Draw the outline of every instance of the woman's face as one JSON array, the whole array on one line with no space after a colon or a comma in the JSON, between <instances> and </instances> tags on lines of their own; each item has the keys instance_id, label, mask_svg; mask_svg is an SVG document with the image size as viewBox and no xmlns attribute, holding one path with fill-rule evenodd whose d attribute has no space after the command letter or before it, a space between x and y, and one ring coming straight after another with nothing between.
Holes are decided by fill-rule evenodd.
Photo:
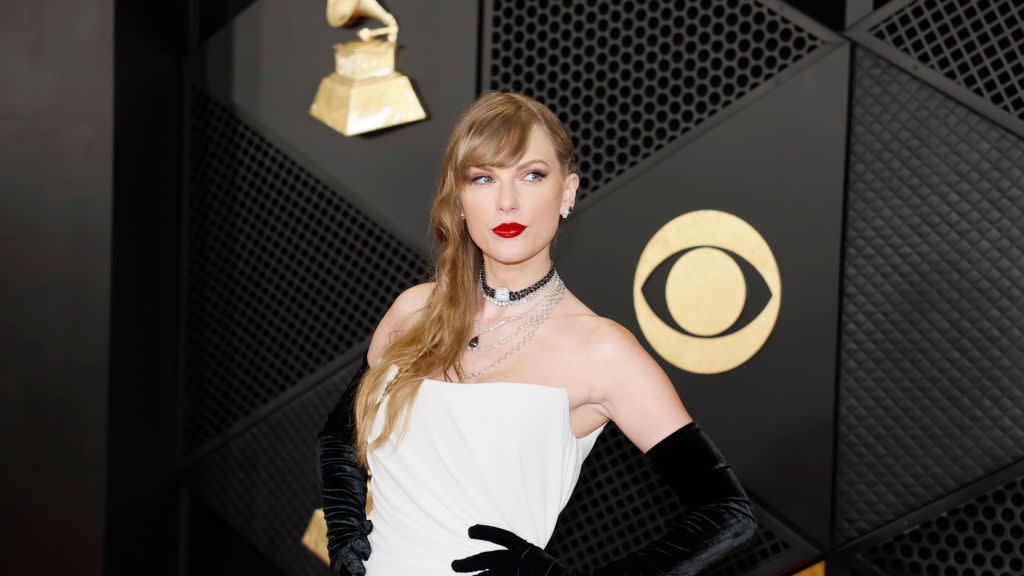
<instances>
[{"instance_id":1,"label":"woman's face","mask_svg":"<svg viewBox=\"0 0 1024 576\"><path fill-rule=\"evenodd\" d=\"M576 173L563 176L553 148L543 128L535 125L531 130L526 151L514 166L505 168L473 166L469 170L469 181L459 193L469 233L484 254L497 261L510 264L526 260L547 249L556 232L561 212L573 204L579 179Z\"/></svg>"}]
</instances>

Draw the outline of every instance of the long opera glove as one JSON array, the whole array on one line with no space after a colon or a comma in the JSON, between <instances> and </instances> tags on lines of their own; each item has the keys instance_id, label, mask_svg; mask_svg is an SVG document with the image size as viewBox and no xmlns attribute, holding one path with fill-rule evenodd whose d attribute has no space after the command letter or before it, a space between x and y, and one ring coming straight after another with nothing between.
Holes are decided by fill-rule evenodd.
<instances>
[{"instance_id":1,"label":"long opera glove","mask_svg":"<svg viewBox=\"0 0 1024 576\"><path fill-rule=\"evenodd\" d=\"M614 560L591 573L570 569L541 548L502 528L480 524L469 527L470 538L483 539L505 546L507 550L492 550L453 561L452 566L456 572L488 570L477 576L533 575L542 576L693 576L749 542L756 533L757 524L752 505L731 468L698 423L691 422L663 438L645 454L658 474L667 481L686 509L677 525L661 536L641 548Z\"/></svg>"},{"instance_id":2,"label":"long opera glove","mask_svg":"<svg viewBox=\"0 0 1024 576\"><path fill-rule=\"evenodd\" d=\"M364 576L366 571L362 561L369 559L371 549L367 536L372 530L372 522L366 518L367 472L359 465L354 439L354 422L353 401L359 380L368 368L367 358L363 353L361 365L326 420L317 436L317 452L321 498L327 526L328 548L332 576Z\"/></svg>"}]
</instances>

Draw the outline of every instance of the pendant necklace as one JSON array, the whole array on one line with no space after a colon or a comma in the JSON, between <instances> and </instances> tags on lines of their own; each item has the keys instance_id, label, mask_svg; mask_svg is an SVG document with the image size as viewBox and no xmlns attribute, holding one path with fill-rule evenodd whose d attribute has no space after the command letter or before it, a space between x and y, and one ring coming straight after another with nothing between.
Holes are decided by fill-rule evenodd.
<instances>
[{"instance_id":1,"label":"pendant necklace","mask_svg":"<svg viewBox=\"0 0 1024 576\"><path fill-rule=\"evenodd\" d=\"M524 337L520 340L507 352L485 367L468 375L465 380L472 380L488 372L519 351L531 338L557 306L564 292L565 287L558 276L554 274L552 279L553 285L550 295L543 299L538 313L530 317L523 325L529 330Z\"/></svg>"},{"instance_id":2,"label":"pendant necklace","mask_svg":"<svg viewBox=\"0 0 1024 576\"><path fill-rule=\"evenodd\" d=\"M474 320L474 336L470 341L466 348L466 352L478 352L490 350L497 348L513 339L522 329L525 323L517 326L515 330L503 337L499 340L490 344L484 345L479 345L479 337L508 323L523 317L532 312L538 305L534 304L522 312L506 317L494 324L484 329L480 329L479 320ZM541 294L540 290L533 294Z\"/></svg>"},{"instance_id":3,"label":"pendant necklace","mask_svg":"<svg viewBox=\"0 0 1024 576\"><path fill-rule=\"evenodd\" d=\"M551 279L558 276L553 263L547 274L532 285L518 291L511 291L506 287L492 287L487 284L483 262L481 262L479 273L479 282L484 298L498 306L521 305L533 300L538 296L540 288L544 287ZM474 330L475 334L468 343L468 350L476 349L479 343L479 336L525 314L525 313L510 317L483 331L479 331L479 324L475 322Z\"/></svg>"}]
</instances>

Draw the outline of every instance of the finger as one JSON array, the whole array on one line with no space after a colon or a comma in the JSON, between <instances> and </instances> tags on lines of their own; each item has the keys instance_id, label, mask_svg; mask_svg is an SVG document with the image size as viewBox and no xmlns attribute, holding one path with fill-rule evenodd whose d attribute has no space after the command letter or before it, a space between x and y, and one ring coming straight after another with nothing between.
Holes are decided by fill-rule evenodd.
<instances>
[{"instance_id":1,"label":"finger","mask_svg":"<svg viewBox=\"0 0 1024 576\"><path fill-rule=\"evenodd\" d=\"M451 564L452 568L455 572L471 572L499 567L506 564L509 560L510 551L506 550L492 550L479 553L463 558L454 560Z\"/></svg>"},{"instance_id":2,"label":"finger","mask_svg":"<svg viewBox=\"0 0 1024 576\"><path fill-rule=\"evenodd\" d=\"M372 549L368 541L365 537L354 537L351 548L358 553L363 560L367 560Z\"/></svg>"},{"instance_id":3,"label":"finger","mask_svg":"<svg viewBox=\"0 0 1024 576\"><path fill-rule=\"evenodd\" d=\"M369 534L373 528L373 524L371 520L367 519L362 521L362 532L365 534Z\"/></svg>"},{"instance_id":4,"label":"finger","mask_svg":"<svg viewBox=\"0 0 1024 576\"><path fill-rule=\"evenodd\" d=\"M487 540L504 546L510 549L520 549L528 543L516 534L505 529L499 527L483 524L475 524L468 529L468 533L470 538Z\"/></svg>"},{"instance_id":5,"label":"finger","mask_svg":"<svg viewBox=\"0 0 1024 576\"><path fill-rule=\"evenodd\" d=\"M360 559L350 551L346 551L342 556L343 564L348 571L353 576L365 576L366 572L365 567Z\"/></svg>"}]
</instances>

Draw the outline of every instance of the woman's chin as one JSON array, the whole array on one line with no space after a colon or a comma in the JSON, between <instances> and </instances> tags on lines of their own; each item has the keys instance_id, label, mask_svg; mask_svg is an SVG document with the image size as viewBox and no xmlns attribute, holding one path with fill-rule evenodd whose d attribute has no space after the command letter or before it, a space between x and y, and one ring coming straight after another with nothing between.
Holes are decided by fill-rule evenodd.
<instances>
[{"instance_id":1,"label":"woman's chin","mask_svg":"<svg viewBox=\"0 0 1024 576\"><path fill-rule=\"evenodd\" d=\"M501 264L510 265L518 264L526 261L535 256L539 252L531 245L526 245L525 243L517 246L503 245L494 246L493 243L485 253L490 259Z\"/></svg>"}]
</instances>

